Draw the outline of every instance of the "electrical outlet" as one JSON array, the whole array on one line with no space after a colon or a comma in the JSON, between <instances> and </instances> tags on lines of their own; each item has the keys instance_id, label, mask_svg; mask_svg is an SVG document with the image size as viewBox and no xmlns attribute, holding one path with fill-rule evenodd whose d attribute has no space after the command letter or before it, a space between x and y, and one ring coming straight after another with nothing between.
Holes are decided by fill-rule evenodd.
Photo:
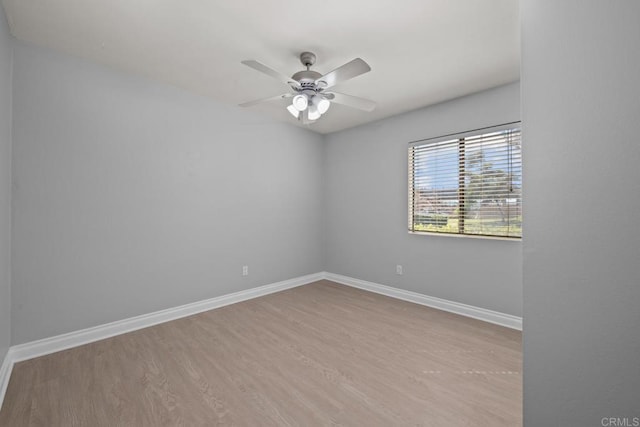
<instances>
[{"instance_id":1,"label":"electrical outlet","mask_svg":"<svg viewBox=\"0 0 640 427\"><path fill-rule=\"evenodd\" d=\"M242 275L244 276L248 276L249 272L248 270L248 266L246 265L242 267Z\"/></svg>"},{"instance_id":2,"label":"electrical outlet","mask_svg":"<svg viewBox=\"0 0 640 427\"><path fill-rule=\"evenodd\" d=\"M396 265L396 274L398 275L402 275L403 273L403 266L401 265Z\"/></svg>"}]
</instances>

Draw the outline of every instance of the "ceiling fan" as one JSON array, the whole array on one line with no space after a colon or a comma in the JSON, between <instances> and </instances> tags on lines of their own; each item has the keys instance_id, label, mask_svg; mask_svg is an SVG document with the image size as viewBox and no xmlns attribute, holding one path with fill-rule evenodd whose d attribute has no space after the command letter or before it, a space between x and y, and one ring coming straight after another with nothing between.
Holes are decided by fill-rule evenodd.
<instances>
[{"instance_id":1,"label":"ceiling fan","mask_svg":"<svg viewBox=\"0 0 640 427\"><path fill-rule=\"evenodd\" d=\"M313 123L323 115L329 108L332 102L367 111L372 111L377 104L373 101L358 97L336 92L329 89L333 86L370 71L370 67L362 58L357 58L323 75L316 71L310 69L316 60L316 55L310 52L302 52L300 56L300 61L307 69L297 72L289 77L255 60L246 60L241 63L272 77L290 86L293 92L239 104L243 107L249 107L261 103L283 99L292 98L292 103L286 108L294 117L306 124Z\"/></svg>"}]
</instances>

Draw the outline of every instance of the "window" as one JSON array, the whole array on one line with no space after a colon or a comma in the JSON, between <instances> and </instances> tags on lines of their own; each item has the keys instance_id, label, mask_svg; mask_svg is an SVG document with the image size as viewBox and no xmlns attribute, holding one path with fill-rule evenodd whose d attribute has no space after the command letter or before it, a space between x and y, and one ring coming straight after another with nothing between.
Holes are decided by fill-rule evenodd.
<instances>
[{"instance_id":1,"label":"window","mask_svg":"<svg viewBox=\"0 0 640 427\"><path fill-rule=\"evenodd\" d=\"M519 122L453 135L412 142L408 148L409 171L409 232L425 232L517 238L522 237L522 177L521 134Z\"/></svg>"}]
</instances>

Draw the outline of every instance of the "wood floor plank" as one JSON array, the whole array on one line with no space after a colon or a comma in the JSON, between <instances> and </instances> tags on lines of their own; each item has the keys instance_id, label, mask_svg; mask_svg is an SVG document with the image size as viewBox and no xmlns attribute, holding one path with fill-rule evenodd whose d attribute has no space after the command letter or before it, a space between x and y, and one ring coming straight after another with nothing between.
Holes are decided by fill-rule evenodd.
<instances>
[{"instance_id":1,"label":"wood floor plank","mask_svg":"<svg viewBox=\"0 0 640 427\"><path fill-rule=\"evenodd\" d=\"M0 426L291 426L356 425L379 426L400 425L423 426L518 426L522 424L521 332L325 281L315 283L225 307L16 364L0 415Z\"/></svg>"}]
</instances>

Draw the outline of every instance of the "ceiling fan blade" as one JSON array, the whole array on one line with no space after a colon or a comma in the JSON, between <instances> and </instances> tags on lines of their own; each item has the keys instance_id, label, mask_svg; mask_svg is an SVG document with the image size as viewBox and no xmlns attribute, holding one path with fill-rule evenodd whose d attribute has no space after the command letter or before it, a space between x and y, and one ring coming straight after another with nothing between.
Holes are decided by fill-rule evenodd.
<instances>
[{"instance_id":1,"label":"ceiling fan blade","mask_svg":"<svg viewBox=\"0 0 640 427\"><path fill-rule=\"evenodd\" d=\"M253 60L244 60L246 61L241 61L241 63L254 69L270 76L284 83L296 88L300 88L300 84L295 80L257 61Z\"/></svg>"},{"instance_id":2,"label":"ceiling fan blade","mask_svg":"<svg viewBox=\"0 0 640 427\"><path fill-rule=\"evenodd\" d=\"M370 66L365 61L360 58L357 58L341 66L317 79L315 83L325 89L365 73L371 70Z\"/></svg>"},{"instance_id":3,"label":"ceiling fan blade","mask_svg":"<svg viewBox=\"0 0 640 427\"><path fill-rule=\"evenodd\" d=\"M295 94L290 93L287 93L283 94L271 97L247 102L240 104L239 105L239 106L244 107L250 107L261 103L273 101L292 97Z\"/></svg>"},{"instance_id":4,"label":"ceiling fan blade","mask_svg":"<svg viewBox=\"0 0 640 427\"><path fill-rule=\"evenodd\" d=\"M369 112L374 110L376 106L375 102L367 99L345 94L334 92L324 94L327 98L333 102Z\"/></svg>"}]
</instances>

